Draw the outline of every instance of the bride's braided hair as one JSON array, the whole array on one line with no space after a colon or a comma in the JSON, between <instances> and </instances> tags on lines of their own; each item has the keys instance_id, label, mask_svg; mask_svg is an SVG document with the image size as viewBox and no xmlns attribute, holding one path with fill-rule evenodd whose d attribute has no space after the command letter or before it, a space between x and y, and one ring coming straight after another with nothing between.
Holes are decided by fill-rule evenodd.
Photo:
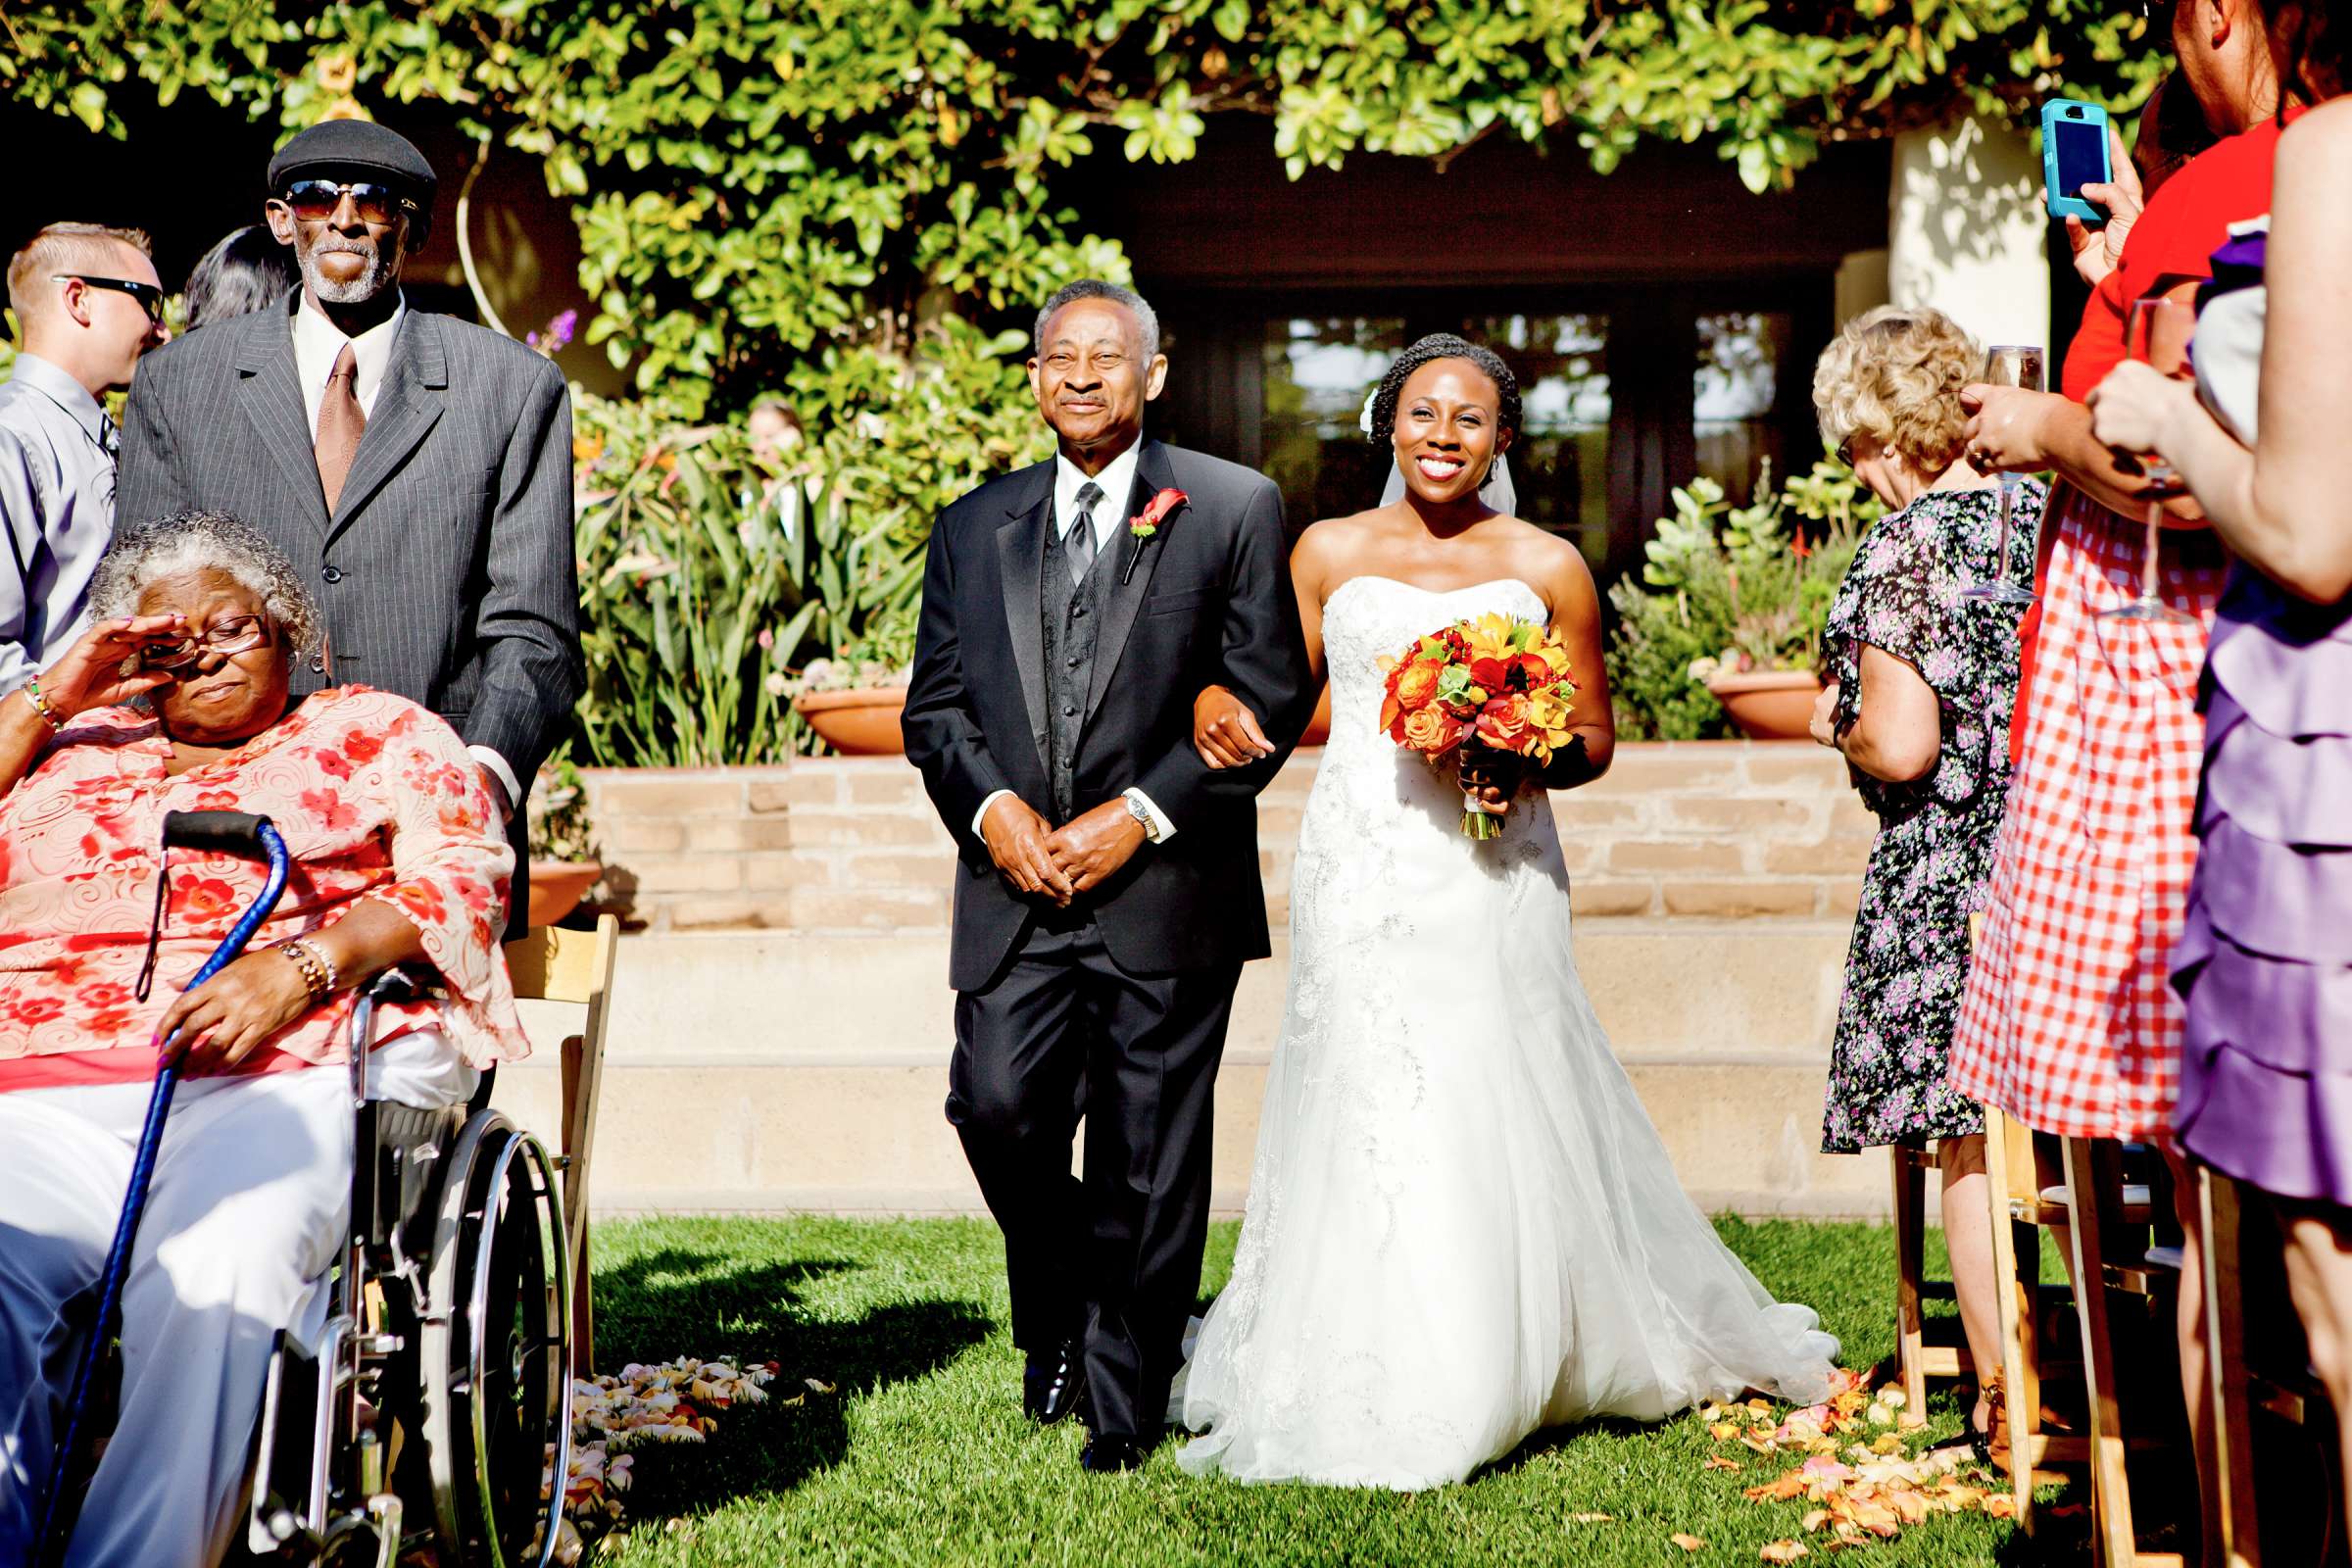
<instances>
[{"instance_id":1,"label":"bride's braided hair","mask_svg":"<svg viewBox=\"0 0 2352 1568\"><path fill-rule=\"evenodd\" d=\"M1441 359L1459 359L1467 362L1495 383L1499 394L1497 418L1500 431L1517 432L1521 421L1521 397L1514 374L1500 357L1484 347L1449 332L1426 335L1402 352L1388 369L1374 395L1370 413L1370 440L1385 446L1393 439L1397 407L1405 380L1422 366Z\"/></svg>"}]
</instances>

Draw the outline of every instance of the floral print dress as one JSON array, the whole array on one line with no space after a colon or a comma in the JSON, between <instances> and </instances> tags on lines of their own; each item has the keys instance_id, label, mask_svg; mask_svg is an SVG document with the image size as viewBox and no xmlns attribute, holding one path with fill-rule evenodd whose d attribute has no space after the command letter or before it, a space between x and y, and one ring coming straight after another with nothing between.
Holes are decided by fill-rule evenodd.
<instances>
[{"instance_id":1,"label":"floral print dress","mask_svg":"<svg viewBox=\"0 0 2352 1568\"><path fill-rule=\"evenodd\" d=\"M1834 721L1841 736L1859 719L1861 650L1874 645L1915 668L1939 698L1942 739L1934 771L1920 780L1887 784L1854 770L1854 783L1880 824L1866 870L1845 976L1827 1090L1823 1149L1836 1153L1982 1132L1982 1109L1947 1083L1948 1053L1970 962L1970 915L1983 909L2010 776L2008 729L2019 682L2019 607L1960 597L1965 587L2005 573L2012 581L2030 582L2046 490L2027 480L2018 485L2008 560L2000 563L1998 498L1993 488L1929 492L1879 521L1863 539L1833 605L1823 638L1823 674L1841 688Z\"/></svg>"}]
</instances>

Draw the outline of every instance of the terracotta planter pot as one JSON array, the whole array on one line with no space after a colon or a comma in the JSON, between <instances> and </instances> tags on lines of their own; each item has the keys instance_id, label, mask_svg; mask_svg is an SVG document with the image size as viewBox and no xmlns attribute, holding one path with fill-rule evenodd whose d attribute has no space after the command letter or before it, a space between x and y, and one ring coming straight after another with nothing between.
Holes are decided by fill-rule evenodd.
<instances>
[{"instance_id":1,"label":"terracotta planter pot","mask_svg":"<svg viewBox=\"0 0 2352 1568\"><path fill-rule=\"evenodd\" d=\"M1795 740L1808 738L1811 712L1823 687L1817 675L1809 671L1758 671L1719 676L1707 683L1707 689L1722 705L1740 733L1750 740Z\"/></svg>"},{"instance_id":2,"label":"terracotta planter pot","mask_svg":"<svg viewBox=\"0 0 2352 1568\"><path fill-rule=\"evenodd\" d=\"M1322 746L1328 743L1331 733L1332 708L1330 689L1327 683L1322 691L1312 715L1299 741L1299 746Z\"/></svg>"},{"instance_id":3,"label":"terracotta planter pot","mask_svg":"<svg viewBox=\"0 0 2352 1568\"><path fill-rule=\"evenodd\" d=\"M534 927L551 925L570 912L602 876L602 864L595 861L578 862L535 859L529 863L528 901L528 923Z\"/></svg>"},{"instance_id":4,"label":"terracotta planter pot","mask_svg":"<svg viewBox=\"0 0 2352 1568\"><path fill-rule=\"evenodd\" d=\"M795 707L833 751L848 756L904 755L905 747L901 724L906 690L901 688L861 688L843 691L804 694L795 700Z\"/></svg>"}]
</instances>

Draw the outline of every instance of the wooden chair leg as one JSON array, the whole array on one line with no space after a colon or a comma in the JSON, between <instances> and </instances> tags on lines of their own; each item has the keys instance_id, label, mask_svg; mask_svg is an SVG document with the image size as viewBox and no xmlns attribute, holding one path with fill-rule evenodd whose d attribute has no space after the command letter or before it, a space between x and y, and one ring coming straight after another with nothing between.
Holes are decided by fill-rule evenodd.
<instances>
[{"instance_id":1,"label":"wooden chair leg","mask_svg":"<svg viewBox=\"0 0 2352 1568\"><path fill-rule=\"evenodd\" d=\"M2138 1556L2127 1472L2105 1276L2103 1191L2121 1183L2114 1171L2113 1150L2088 1139L2062 1139L2062 1161L2070 1201L2077 1310L2082 1332L2088 1408L2094 1560L2105 1568L2133 1568Z\"/></svg>"},{"instance_id":2,"label":"wooden chair leg","mask_svg":"<svg viewBox=\"0 0 2352 1568\"><path fill-rule=\"evenodd\" d=\"M592 1112L579 1089L586 1057L583 1036L573 1035L563 1040L561 1052L562 1118L562 1152L565 1157L563 1205L571 1279L572 1351L571 1366L573 1376L591 1376L594 1368L594 1332L586 1217L586 1173L580 1118Z\"/></svg>"},{"instance_id":3,"label":"wooden chair leg","mask_svg":"<svg viewBox=\"0 0 2352 1568\"><path fill-rule=\"evenodd\" d=\"M2244 1310L2240 1277L2239 1193L2235 1181L2204 1166L2196 1171L2202 1230L2208 1397L2212 1408L2213 1449L2200 1465L2200 1492L2207 1508L2208 1562L2230 1568L2260 1568L2261 1556L2254 1490L2249 1400L2242 1369L2246 1366Z\"/></svg>"},{"instance_id":4,"label":"wooden chair leg","mask_svg":"<svg viewBox=\"0 0 2352 1568\"><path fill-rule=\"evenodd\" d=\"M1897 1146L1891 1152L1898 1274L1896 1299L1897 1329L1897 1370L1906 1398L1901 1424L1915 1428L1926 1421L1925 1339L1922 1290L1925 1268L1925 1167L1922 1152Z\"/></svg>"},{"instance_id":5,"label":"wooden chair leg","mask_svg":"<svg viewBox=\"0 0 2352 1568\"><path fill-rule=\"evenodd\" d=\"M1985 1166L2003 1376L2006 1393L2005 1410L2014 1483L2014 1517L2020 1530L2031 1535L2034 1525L2033 1509L2034 1438L2038 1428L2037 1285L2039 1268L2038 1232L2016 1223L2009 1207L2010 1137L2031 1135L1991 1107L1985 1107ZM2033 1249L2021 1261L2021 1246Z\"/></svg>"}]
</instances>

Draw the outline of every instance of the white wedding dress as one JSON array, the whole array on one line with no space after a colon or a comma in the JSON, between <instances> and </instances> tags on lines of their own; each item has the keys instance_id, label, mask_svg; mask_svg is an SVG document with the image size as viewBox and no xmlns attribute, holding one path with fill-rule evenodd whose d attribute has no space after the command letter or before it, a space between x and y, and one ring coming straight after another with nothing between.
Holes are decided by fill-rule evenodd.
<instances>
[{"instance_id":1,"label":"white wedding dress","mask_svg":"<svg viewBox=\"0 0 2352 1568\"><path fill-rule=\"evenodd\" d=\"M1178 1457L1190 1472L1410 1490L1459 1481L1541 1428L1605 1415L1650 1420L1751 1387L1808 1403L1825 1396L1838 1346L1807 1307L1775 1303L1683 1193L1664 1147L1597 1023L1572 958L1569 885L1553 818L1540 794L1513 803L1502 837L1481 843L1463 836L1459 788L1377 729L1382 657L1463 615L1494 611L1542 620L1546 608L1530 585L1510 579L1441 593L1384 577L1355 577L1329 596L1322 622L1332 685L1334 729L1301 822L1292 894L1293 964L1286 1017L1270 1069L1243 1232L1231 1280L1200 1327L1170 1413L1197 1433Z\"/></svg>"}]
</instances>

